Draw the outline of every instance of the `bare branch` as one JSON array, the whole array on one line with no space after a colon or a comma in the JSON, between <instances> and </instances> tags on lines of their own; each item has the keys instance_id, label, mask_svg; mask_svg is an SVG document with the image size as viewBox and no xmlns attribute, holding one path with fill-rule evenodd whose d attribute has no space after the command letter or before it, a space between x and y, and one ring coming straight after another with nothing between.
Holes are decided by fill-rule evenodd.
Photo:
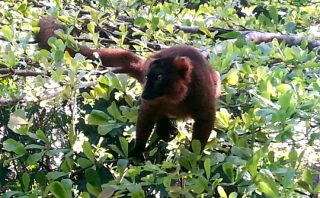
<instances>
[{"instance_id":1,"label":"bare branch","mask_svg":"<svg viewBox=\"0 0 320 198\"><path fill-rule=\"evenodd\" d=\"M0 78L2 78L12 76L14 75L26 77L29 76L31 76L46 75L48 73L41 71L33 71L25 70L11 69L7 68L4 68L0 69L0 75L1 73Z\"/></svg>"},{"instance_id":2,"label":"bare branch","mask_svg":"<svg viewBox=\"0 0 320 198\"><path fill-rule=\"evenodd\" d=\"M0 107L2 107L11 106L16 104L20 101L22 101L24 97L18 97L20 98L12 99L0 99Z\"/></svg>"},{"instance_id":3,"label":"bare branch","mask_svg":"<svg viewBox=\"0 0 320 198\"><path fill-rule=\"evenodd\" d=\"M320 47L320 41L308 39L307 37L292 35L276 33L264 32L252 30L244 30L246 31L217 28L210 27L209 26L208 31L212 32L216 32L215 38L222 40L231 40L233 39L223 38L219 36L222 34L233 32L237 32L245 36L246 41L251 41L257 44L264 42L270 42L274 39L276 39L280 42L283 42L289 46L300 45L303 40L307 41L309 50L311 50L315 48ZM204 32L202 32L198 26L175 26L175 31L182 31L186 33L199 34L204 34ZM133 19L127 16L123 15L119 15L117 20L121 20L127 22L132 23Z\"/></svg>"},{"instance_id":4,"label":"bare branch","mask_svg":"<svg viewBox=\"0 0 320 198\"><path fill-rule=\"evenodd\" d=\"M303 40L307 41L309 50L311 50L315 48L320 46L320 41L315 40L311 40L305 37L294 35L286 35L278 33L261 32L255 31L245 31L241 34L244 34L247 41L251 41L258 44L264 42L271 42L273 39L277 39L279 42L283 42L290 46L299 45L300 45Z\"/></svg>"},{"instance_id":5,"label":"bare branch","mask_svg":"<svg viewBox=\"0 0 320 198\"><path fill-rule=\"evenodd\" d=\"M245 31L229 30L217 28L209 28L207 29L211 32L217 32L216 36L218 36L225 33L233 32L237 32L245 36L246 41L251 41L257 44L264 42L270 42L274 39L276 39L280 42L284 42L286 44L290 46L300 45L303 40L307 41L309 50L311 50L317 47L320 47L320 41L308 39L308 38L301 36L276 33L263 32L251 30L252 31ZM176 29L179 30L189 33L204 34L200 31L199 27L176 26ZM218 37L222 40L230 40L224 38Z\"/></svg>"}]
</instances>

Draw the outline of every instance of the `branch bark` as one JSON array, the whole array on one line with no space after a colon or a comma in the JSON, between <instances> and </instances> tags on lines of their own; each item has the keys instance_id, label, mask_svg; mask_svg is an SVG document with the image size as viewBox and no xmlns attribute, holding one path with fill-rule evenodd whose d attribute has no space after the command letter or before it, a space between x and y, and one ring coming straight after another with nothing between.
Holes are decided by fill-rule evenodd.
<instances>
[{"instance_id":1,"label":"branch bark","mask_svg":"<svg viewBox=\"0 0 320 198\"><path fill-rule=\"evenodd\" d=\"M41 71L35 71L25 70L11 69L7 68L3 68L1 69L0 70L0 78L9 77L14 75L26 77L29 76L31 76L46 75L48 73Z\"/></svg>"},{"instance_id":2,"label":"branch bark","mask_svg":"<svg viewBox=\"0 0 320 198\"><path fill-rule=\"evenodd\" d=\"M226 40L232 40L232 39L225 38L219 36L226 33L234 32L237 32L242 35L245 36L246 41L251 41L257 44L264 42L270 42L274 39L276 39L280 42L284 42L286 44L290 46L300 45L303 40L307 41L308 43L308 49L311 50L315 48L320 47L320 41L316 40L313 40L306 37L294 35L275 33L265 32L253 30L244 30L246 31L238 30L234 30L218 28L208 27L208 31L212 32L216 32L215 39ZM174 27L175 31L182 31L186 33L199 34L204 34L200 29L198 26L180 26L178 25ZM117 20L121 20L128 23L133 23L134 19L124 15L119 15Z\"/></svg>"}]
</instances>

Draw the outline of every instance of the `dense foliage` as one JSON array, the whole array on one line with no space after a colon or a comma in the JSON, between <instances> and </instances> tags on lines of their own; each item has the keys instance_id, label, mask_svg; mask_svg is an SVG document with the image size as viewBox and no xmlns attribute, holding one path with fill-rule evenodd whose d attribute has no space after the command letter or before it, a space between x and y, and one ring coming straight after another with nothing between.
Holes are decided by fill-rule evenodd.
<instances>
[{"instance_id":1,"label":"dense foliage","mask_svg":"<svg viewBox=\"0 0 320 198\"><path fill-rule=\"evenodd\" d=\"M311 48L307 41L316 40L320 35L320 5L303 0L295 1L224 1L220 0L202 1L154 1L144 0L125 1L109 0L89 1L83 0L49 1L5 0L0 3L0 197L119 197L123 196L138 197L230 197L312 197L320 193L319 172L320 151L318 146L320 142L320 66L317 48ZM195 152L189 152L192 122L184 120L178 122L179 134L172 142L155 144L145 153L146 161L138 164L128 159L128 152L132 147L141 89L141 84L124 74L115 75L102 66L98 60L88 60L78 54L73 58L63 49L75 41L66 34L72 35L76 40L92 47L126 48L143 57L162 47L180 44L189 44L209 54L209 61L221 75L222 88L215 128L203 154L197 152L198 143L192 142ZM37 25L40 16L53 15L68 27L64 39L50 39L51 51L41 50L34 41L34 36L39 29ZM275 39L260 44L245 39L244 33L253 30L303 36L307 38L297 45L291 45Z\"/></svg>"}]
</instances>

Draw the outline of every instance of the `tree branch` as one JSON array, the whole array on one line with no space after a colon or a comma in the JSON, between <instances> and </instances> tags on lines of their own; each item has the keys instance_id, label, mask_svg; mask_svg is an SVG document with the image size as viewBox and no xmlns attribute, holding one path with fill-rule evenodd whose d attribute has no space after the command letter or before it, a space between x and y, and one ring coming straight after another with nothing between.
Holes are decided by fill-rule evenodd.
<instances>
[{"instance_id":1,"label":"tree branch","mask_svg":"<svg viewBox=\"0 0 320 198\"><path fill-rule=\"evenodd\" d=\"M28 76L32 76L45 75L48 73L41 71L33 71L25 70L11 69L7 68L4 68L0 69L0 74L3 74L1 75L0 76L0 78L9 77L14 75L26 77Z\"/></svg>"},{"instance_id":2,"label":"tree branch","mask_svg":"<svg viewBox=\"0 0 320 198\"><path fill-rule=\"evenodd\" d=\"M311 50L315 48L320 47L320 41L316 40L312 40L302 36L284 34L276 33L265 32L253 30L244 30L246 31L217 28L210 27L209 26L208 31L212 32L216 32L216 34L214 38L222 40L231 40L227 38L220 37L220 35L227 33L233 32L237 32L242 35L245 36L246 41L251 41L257 44L264 42L270 42L274 39L276 39L280 42L283 42L289 46L300 45L303 40L305 40L308 42L308 46L309 50ZM174 27L175 31L182 31L186 33L199 34L204 34L206 33L202 32L198 26L180 26L178 25ZM133 19L127 16L123 15L119 15L117 20L121 20L128 23L133 23Z\"/></svg>"}]
</instances>

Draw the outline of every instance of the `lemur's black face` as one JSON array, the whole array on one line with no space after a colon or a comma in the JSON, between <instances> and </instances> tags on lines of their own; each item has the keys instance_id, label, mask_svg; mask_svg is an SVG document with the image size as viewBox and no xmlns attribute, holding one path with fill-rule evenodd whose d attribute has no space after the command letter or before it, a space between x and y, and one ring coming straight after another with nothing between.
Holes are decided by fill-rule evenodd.
<instances>
[{"instance_id":1,"label":"lemur's black face","mask_svg":"<svg viewBox=\"0 0 320 198\"><path fill-rule=\"evenodd\" d=\"M173 82L174 78L176 72L173 63L174 59L172 58L166 58L164 59L158 59L152 62L149 70L146 76L147 80L142 94L142 98L146 100L150 100L166 95L167 91L171 86Z\"/></svg>"}]
</instances>

